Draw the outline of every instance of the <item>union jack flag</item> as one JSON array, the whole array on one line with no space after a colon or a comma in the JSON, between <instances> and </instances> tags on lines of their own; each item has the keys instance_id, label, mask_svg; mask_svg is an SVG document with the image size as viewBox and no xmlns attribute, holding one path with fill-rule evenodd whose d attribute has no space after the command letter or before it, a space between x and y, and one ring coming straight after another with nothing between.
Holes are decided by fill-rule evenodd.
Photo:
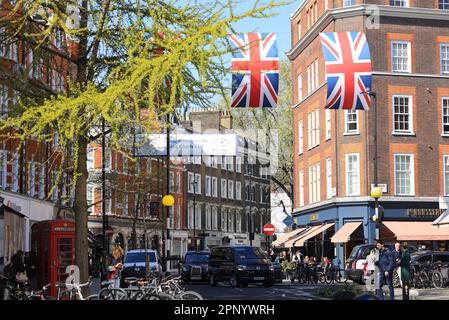
<instances>
[{"instance_id":1,"label":"union jack flag","mask_svg":"<svg viewBox=\"0 0 449 320\"><path fill-rule=\"evenodd\" d=\"M371 105L371 100L369 96L366 92L370 90L372 78L372 68L369 47L364 33L360 32L336 32L334 33L320 33L321 42L326 66L327 88L327 96L326 109L334 109L367 110Z\"/></svg>"},{"instance_id":2,"label":"union jack flag","mask_svg":"<svg viewBox=\"0 0 449 320\"><path fill-rule=\"evenodd\" d=\"M236 107L243 108L276 107L278 98L279 76L279 63L277 43L275 33L245 33L247 34L229 35L233 54L232 63L232 68L233 72L232 79L232 96L231 107Z\"/></svg>"}]
</instances>

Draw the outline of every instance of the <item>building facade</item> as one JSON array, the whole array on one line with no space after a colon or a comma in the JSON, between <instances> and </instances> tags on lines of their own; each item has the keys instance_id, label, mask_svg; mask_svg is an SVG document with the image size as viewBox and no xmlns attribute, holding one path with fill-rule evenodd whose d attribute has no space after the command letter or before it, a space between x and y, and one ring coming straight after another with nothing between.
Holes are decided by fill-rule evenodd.
<instances>
[{"instance_id":1,"label":"building facade","mask_svg":"<svg viewBox=\"0 0 449 320\"><path fill-rule=\"evenodd\" d=\"M262 152L247 152L251 148L255 149L255 144L239 135L237 156L199 156L188 157L184 160L186 164L186 214L190 239L189 248L201 250L223 245L249 245L266 247L266 239L262 232L263 225L270 221L270 181L268 156ZM187 131L202 132L209 130L224 133L232 128L232 119L229 113L213 109L209 110L193 111L189 114L189 120L182 124Z\"/></svg>"},{"instance_id":2,"label":"building facade","mask_svg":"<svg viewBox=\"0 0 449 320\"><path fill-rule=\"evenodd\" d=\"M71 175L68 170L61 178L60 183L56 183L60 160L60 155L57 132L49 132L49 138L45 141L30 138L22 142L17 139L0 138L0 195L4 200L5 205L24 215L25 221L25 237L23 244L23 251L30 251L30 233L32 224L39 221L53 219L70 211L73 192ZM16 30L10 30L9 23L3 23L0 29L0 117L6 121L17 105L19 98L33 97L37 99L49 97L65 91L67 87L67 75L76 75L76 67L68 60L76 56L77 43L66 36L63 30L56 28L49 38L48 42L37 48L26 39L14 36ZM0 10L0 15L4 20L15 3L11 1L2 3ZM37 22L30 21L28 25L30 33L35 29L39 28Z\"/></svg>"},{"instance_id":3,"label":"building facade","mask_svg":"<svg viewBox=\"0 0 449 320\"><path fill-rule=\"evenodd\" d=\"M356 244L375 241L375 228L369 219L374 213L374 204L369 192L374 184L375 134L375 112L377 112L378 183L383 189L383 197L379 200L385 211L385 221L416 221L429 222L439 216L445 208L444 197L449 195L449 62L449 14L447 1L401 1L369 0L313 1L307 0L291 15L292 49L287 53L292 64L293 82L294 135L294 216L298 227L323 226L319 232L305 242L303 248L318 256L325 255L335 257L342 261ZM319 38L319 32L361 31L365 33L370 47L373 67L372 89L377 95L377 108L365 111L324 110L327 88L325 76L325 66ZM346 222L359 222L348 239L342 243L332 243L331 238ZM380 237L391 241L398 238L398 231L381 226ZM427 241L428 247L448 249L448 241Z\"/></svg>"}]
</instances>

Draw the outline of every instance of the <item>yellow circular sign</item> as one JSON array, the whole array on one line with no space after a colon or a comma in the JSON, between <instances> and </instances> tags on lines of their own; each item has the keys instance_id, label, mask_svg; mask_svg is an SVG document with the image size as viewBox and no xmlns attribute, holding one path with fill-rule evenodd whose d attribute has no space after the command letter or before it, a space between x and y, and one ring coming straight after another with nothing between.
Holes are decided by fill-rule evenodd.
<instances>
[{"instance_id":1,"label":"yellow circular sign","mask_svg":"<svg viewBox=\"0 0 449 320\"><path fill-rule=\"evenodd\" d=\"M166 195L162 198L162 202L163 206L169 207L174 205L174 197L171 195Z\"/></svg>"}]
</instances>

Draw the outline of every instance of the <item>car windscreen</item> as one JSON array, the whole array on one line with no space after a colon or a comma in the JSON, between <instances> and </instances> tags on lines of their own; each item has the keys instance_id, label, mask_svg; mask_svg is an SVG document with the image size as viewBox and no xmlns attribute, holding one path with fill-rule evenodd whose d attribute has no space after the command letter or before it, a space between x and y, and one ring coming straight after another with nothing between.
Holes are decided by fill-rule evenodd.
<instances>
[{"instance_id":1,"label":"car windscreen","mask_svg":"<svg viewBox=\"0 0 449 320\"><path fill-rule=\"evenodd\" d=\"M357 255L358 249L359 251L360 246L357 246L353 248L350 254L349 258L351 259L355 259Z\"/></svg>"},{"instance_id":2,"label":"car windscreen","mask_svg":"<svg viewBox=\"0 0 449 320\"><path fill-rule=\"evenodd\" d=\"M209 254L187 254L185 258L185 263L188 264L207 264L209 261Z\"/></svg>"},{"instance_id":3,"label":"car windscreen","mask_svg":"<svg viewBox=\"0 0 449 320\"><path fill-rule=\"evenodd\" d=\"M126 254L125 263L145 263L146 261L145 252L132 252ZM154 252L148 252L149 260L149 262L156 262L156 257Z\"/></svg>"},{"instance_id":4,"label":"car windscreen","mask_svg":"<svg viewBox=\"0 0 449 320\"><path fill-rule=\"evenodd\" d=\"M240 262L242 261L260 259L268 259L267 255L259 248L255 247L245 247L243 248L235 248L234 251L236 260Z\"/></svg>"}]
</instances>

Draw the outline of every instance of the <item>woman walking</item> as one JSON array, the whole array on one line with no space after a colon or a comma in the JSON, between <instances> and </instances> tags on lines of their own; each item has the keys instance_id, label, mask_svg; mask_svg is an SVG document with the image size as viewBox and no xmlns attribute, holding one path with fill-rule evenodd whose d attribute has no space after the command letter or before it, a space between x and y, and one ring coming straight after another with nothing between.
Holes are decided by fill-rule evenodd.
<instances>
[{"instance_id":1,"label":"woman walking","mask_svg":"<svg viewBox=\"0 0 449 320\"><path fill-rule=\"evenodd\" d=\"M410 263L410 253L408 249L408 243L404 242L402 246L403 250L401 259L400 264L401 278L402 282L403 300L409 300L410 280L411 280Z\"/></svg>"}]
</instances>

